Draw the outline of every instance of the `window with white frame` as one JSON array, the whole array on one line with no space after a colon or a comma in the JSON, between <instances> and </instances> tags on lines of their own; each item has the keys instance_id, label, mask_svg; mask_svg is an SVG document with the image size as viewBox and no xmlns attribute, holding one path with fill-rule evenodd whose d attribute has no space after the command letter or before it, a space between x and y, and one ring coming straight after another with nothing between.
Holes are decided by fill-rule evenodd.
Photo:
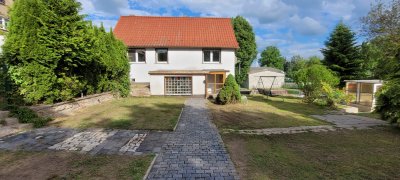
<instances>
[{"instance_id":1,"label":"window with white frame","mask_svg":"<svg viewBox=\"0 0 400 180\"><path fill-rule=\"evenodd\" d=\"M5 3L5 0L0 0L0 4L5 5L6 1Z\"/></svg>"},{"instance_id":2,"label":"window with white frame","mask_svg":"<svg viewBox=\"0 0 400 180\"><path fill-rule=\"evenodd\" d=\"M7 30L7 25L9 20L6 18L0 16L0 29L5 30Z\"/></svg>"},{"instance_id":3,"label":"window with white frame","mask_svg":"<svg viewBox=\"0 0 400 180\"><path fill-rule=\"evenodd\" d=\"M155 49L156 53L156 62L159 63L168 63L168 49Z\"/></svg>"},{"instance_id":4,"label":"window with white frame","mask_svg":"<svg viewBox=\"0 0 400 180\"><path fill-rule=\"evenodd\" d=\"M219 50L218 50L207 49L203 50L203 62L206 63L220 63L221 60L220 55L221 55L221 51Z\"/></svg>"},{"instance_id":5,"label":"window with white frame","mask_svg":"<svg viewBox=\"0 0 400 180\"><path fill-rule=\"evenodd\" d=\"M146 61L146 53L145 49L139 49L129 48L128 51L128 57L130 62L135 63L145 63Z\"/></svg>"}]
</instances>

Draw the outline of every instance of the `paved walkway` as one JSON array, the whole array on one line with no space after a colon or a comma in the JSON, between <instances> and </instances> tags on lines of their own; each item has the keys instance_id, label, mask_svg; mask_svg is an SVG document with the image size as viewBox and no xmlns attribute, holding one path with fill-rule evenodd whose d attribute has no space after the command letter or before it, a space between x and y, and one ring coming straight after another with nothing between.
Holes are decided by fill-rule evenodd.
<instances>
[{"instance_id":1,"label":"paved walkway","mask_svg":"<svg viewBox=\"0 0 400 180\"><path fill-rule=\"evenodd\" d=\"M232 130L228 129L223 131L228 132L237 132L241 134L269 135L280 134L293 134L309 132L323 132L334 131L342 129L354 130L357 129L368 129L372 128L376 126L381 126L390 125L385 121L359 116L354 115L342 114L328 114L326 115L311 115L314 117L331 123L334 125L310 126L305 126L282 128L272 128L260 129L238 130Z\"/></svg>"},{"instance_id":2,"label":"paved walkway","mask_svg":"<svg viewBox=\"0 0 400 180\"><path fill-rule=\"evenodd\" d=\"M46 128L36 129L18 134L11 135L0 138L0 149L7 150L43 151L55 151L59 150L76 151L83 153L96 154L109 154L132 155L139 155L145 153L156 153L160 152L163 143L171 132L155 132L132 130L117 130L95 129L82 130L62 128L48 127Z\"/></svg>"},{"instance_id":3,"label":"paved walkway","mask_svg":"<svg viewBox=\"0 0 400 180\"><path fill-rule=\"evenodd\" d=\"M215 126L211 123L209 113L206 107L206 99L201 99L193 98L187 100L178 126L175 132L170 134L166 143L163 147L152 168L148 177L148 179L180 179L184 178L189 179L238 179L237 174L228 154L225 149L221 138Z\"/></svg>"}]
</instances>

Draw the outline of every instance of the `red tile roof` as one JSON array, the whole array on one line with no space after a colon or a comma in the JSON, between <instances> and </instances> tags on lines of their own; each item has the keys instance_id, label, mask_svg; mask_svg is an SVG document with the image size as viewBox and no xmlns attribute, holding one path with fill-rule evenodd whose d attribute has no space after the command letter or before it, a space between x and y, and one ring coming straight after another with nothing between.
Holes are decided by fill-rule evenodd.
<instances>
[{"instance_id":1,"label":"red tile roof","mask_svg":"<svg viewBox=\"0 0 400 180\"><path fill-rule=\"evenodd\" d=\"M121 16L114 30L114 34L125 43L128 47L187 47L210 48L239 48L238 43L236 40L230 18L208 18L186 17L164 17L142 16Z\"/></svg>"}]
</instances>

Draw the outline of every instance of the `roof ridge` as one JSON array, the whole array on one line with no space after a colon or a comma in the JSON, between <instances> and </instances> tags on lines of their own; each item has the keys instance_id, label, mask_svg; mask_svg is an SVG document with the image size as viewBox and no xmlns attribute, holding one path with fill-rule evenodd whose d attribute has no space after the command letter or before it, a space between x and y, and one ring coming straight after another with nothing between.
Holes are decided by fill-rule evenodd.
<instances>
[{"instance_id":1,"label":"roof ridge","mask_svg":"<svg viewBox=\"0 0 400 180\"><path fill-rule=\"evenodd\" d=\"M201 19L232 19L229 17L203 17L187 16L150 16L134 15L122 15L119 17L133 17L150 18L184 18Z\"/></svg>"}]
</instances>

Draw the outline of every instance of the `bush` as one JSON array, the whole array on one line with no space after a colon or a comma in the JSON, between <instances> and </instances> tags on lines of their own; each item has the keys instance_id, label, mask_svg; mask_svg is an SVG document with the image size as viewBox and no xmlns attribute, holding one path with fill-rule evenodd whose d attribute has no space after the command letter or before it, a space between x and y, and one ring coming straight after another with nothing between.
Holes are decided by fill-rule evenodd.
<instances>
[{"instance_id":1,"label":"bush","mask_svg":"<svg viewBox=\"0 0 400 180\"><path fill-rule=\"evenodd\" d=\"M15 1L10 12L11 19L8 33L3 48L3 61L7 68L7 75L15 86L16 94L22 95L25 102L34 104L43 102L50 103L69 100L81 94L91 94L110 91L125 97L129 94L129 65L125 45L114 37L112 31L106 32L103 27L92 26L90 22L84 20L84 16L79 13L81 6L76 0L31 0L29 1Z\"/></svg>"},{"instance_id":2,"label":"bush","mask_svg":"<svg viewBox=\"0 0 400 180\"><path fill-rule=\"evenodd\" d=\"M226 104L236 103L241 101L241 97L239 85L237 83L233 75L229 74L227 78L223 87L220 91L218 95L217 94L216 102L219 104L225 105Z\"/></svg>"},{"instance_id":3,"label":"bush","mask_svg":"<svg viewBox=\"0 0 400 180\"><path fill-rule=\"evenodd\" d=\"M323 82L322 85L322 96L325 97L325 105L333 108L337 108L337 105L342 103L343 104L349 104L354 98L354 96L350 95L348 95L343 91L336 88L331 87L329 84Z\"/></svg>"},{"instance_id":4,"label":"bush","mask_svg":"<svg viewBox=\"0 0 400 180\"><path fill-rule=\"evenodd\" d=\"M303 92L305 96L305 101L311 103L309 102L314 102L314 101L322 96L323 87L323 83L324 83L332 87L338 86L339 82L339 78L331 71L324 66L319 64L315 64L303 69L302 69L295 73L295 77L294 78L299 87Z\"/></svg>"},{"instance_id":5,"label":"bush","mask_svg":"<svg viewBox=\"0 0 400 180\"><path fill-rule=\"evenodd\" d=\"M10 110L11 116L18 118L19 122L22 123L32 123L34 128L38 128L48 125L46 124L52 120L53 119L49 118L39 117L36 112L26 107L10 106L8 106L7 109Z\"/></svg>"},{"instance_id":6,"label":"bush","mask_svg":"<svg viewBox=\"0 0 400 180\"><path fill-rule=\"evenodd\" d=\"M375 110L379 113L381 114L382 119L387 120L393 123L400 123L400 82L396 82L393 80L384 84L382 88L378 91L377 96L377 102Z\"/></svg>"}]
</instances>

